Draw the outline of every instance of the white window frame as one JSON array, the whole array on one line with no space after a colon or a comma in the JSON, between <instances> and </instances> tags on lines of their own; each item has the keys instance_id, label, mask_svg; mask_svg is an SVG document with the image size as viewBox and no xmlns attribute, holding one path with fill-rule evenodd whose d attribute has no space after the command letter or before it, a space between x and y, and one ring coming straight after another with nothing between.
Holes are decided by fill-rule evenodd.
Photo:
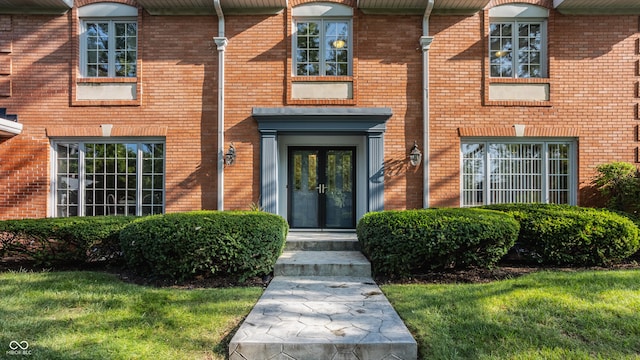
<instances>
[{"instance_id":1,"label":"white window frame","mask_svg":"<svg viewBox=\"0 0 640 360\"><path fill-rule=\"evenodd\" d=\"M353 8L348 6L334 3L324 2L314 2L300 5L292 8L292 31L291 38L292 76L304 76L319 77L326 76L331 77L348 76L352 76L354 56L353 51ZM298 68L297 53L298 48L297 43L297 30L299 22L321 22L320 26L319 71L318 75L298 75L297 68ZM329 22L347 22L348 29L347 40L345 44L347 51L347 74L341 75L326 75L326 65L325 58L326 43L325 30L324 21Z\"/></svg>"},{"instance_id":2,"label":"white window frame","mask_svg":"<svg viewBox=\"0 0 640 360\"><path fill-rule=\"evenodd\" d=\"M550 203L550 197L549 180L550 176L549 159L549 145L559 144L569 146L568 189L568 204L573 205L577 205L577 141L574 139L529 138L525 140L521 138L516 139L508 138L464 138L460 144L460 207L466 207L492 204L491 199L492 199L490 186L491 180L491 166L490 155L488 150L489 144L517 144L521 145L530 144L539 144L543 146L543 157L541 163L541 167L542 174L541 179L542 183L541 188L542 191L541 202L546 203ZM462 149L465 144L484 144L483 165L483 175L482 200L481 204L476 203L472 204L465 204L465 197L465 180L464 155Z\"/></svg>"},{"instance_id":3,"label":"white window frame","mask_svg":"<svg viewBox=\"0 0 640 360\"><path fill-rule=\"evenodd\" d=\"M293 27L294 31L293 41L292 45L293 73L294 76L352 76L353 61L352 30L352 19L345 17L326 17L322 18L318 17L299 17L294 19ZM298 29L298 23L311 23L313 22L318 23L320 31L319 38L320 43L318 48L319 54L319 73L316 75L299 75L297 71L299 65L297 58L298 48L297 44L298 36L297 27ZM343 51L347 51L347 74L333 75L327 75L327 63L332 63L325 60L325 53L328 49L327 36L325 32L326 24L332 22L343 22L347 23L348 29L347 40Z\"/></svg>"},{"instance_id":4,"label":"white window frame","mask_svg":"<svg viewBox=\"0 0 640 360\"><path fill-rule=\"evenodd\" d=\"M85 18L81 20L80 67L80 73L82 77L89 78L136 78L138 71L138 42L139 32L137 18ZM88 74L88 23L108 23L108 72L107 76L93 75ZM135 49L136 59L135 63L136 69L134 76L120 76L116 74L116 51L115 46L116 42L115 29L116 24L136 24L136 40Z\"/></svg>"},{"instance_id":5,"label":"white window frame","mask_svg":"<svg viewBox=\"0 0 640 360\"><path fill-rule=\"evenodd\" d=\"M546 51L547 47L547 21L544 19L491 19L490 23L488 52L489 60L489 73L491 78L545 78L548 76L547 69L547 55ZM540 57L540 76L519 76L519 69L521 64L519 60L520 49L519 42L519 25L539 25L541 30ZM491 41L493 38L491 35L491 26L496 24L510 24L512 27L511 39L512 49L508 50L500 50L511 52L511 60L512 76L493 76L492 71L492 55L497 52L491 48Z\"/></svg>"},{"instance_id":6,"label":"white window frame","mask_svg":"<svg viewBox=\"0 0 640 360\"><path fill-rule=\"evenodd\" d=\"M163 148L162 166L163 170L162 189L153 189L152 191L162 191L162 213L165 213L166 203L166 178L167 174L166 167L166 142L164 138L111 138L107 140L100 138L57 138L50 141L51 176L50 189L50 204L49 213L51 217L63 217L66 215L58 215L58 186L57 182L58 174L58 159L57 144L77 144L78 158L78 186L77 203L78 211L77 216L86 216L86 192L87 188L86 179L86 170L85 159L86 144L135 144L137 148L136 165L135 214L128 214L131 215L142 216L143 205L148 205L143 203L143 166L144 154L141 144L162 144ZM134 204L128 203L121 206L131 206ZM110 174L105 171L105 174Z\"/></svg>"}]
</instances>

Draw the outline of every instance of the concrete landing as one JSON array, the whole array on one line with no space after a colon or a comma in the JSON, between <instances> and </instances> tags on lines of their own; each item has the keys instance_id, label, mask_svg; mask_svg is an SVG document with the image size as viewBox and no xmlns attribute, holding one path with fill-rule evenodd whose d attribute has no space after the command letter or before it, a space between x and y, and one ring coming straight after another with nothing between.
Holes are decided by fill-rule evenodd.
<instances>
[{"instance_id":1,"label":"concrete landing","mask_svg":"<svg viewBox=\"0 0 640 360\"><path fill-rule=\"evenodd\" d=\"M260 360L273 359L306 360L348 359L361 360L413 360L417 359L417 344L400 318L371 277L369 263L361 253L352 250L350 242L355 239L355 234L338 235L336 240L331 240L332 236L305 234L306 239L300 240L301 234L291 233L287 240L294 242L337 242L331 245L337 251L286 251L278 261L284 272L274 271L275 276L229 344L229 360ZM309 268L323 269L320 276L304 275ZM343 264L360 264L343 273L350 267ZM366 262L366 270L358 266ZM336 243L343 242L344 246ZM326 245L319 245L324 249Z\"/></svg>"}]
</instances>

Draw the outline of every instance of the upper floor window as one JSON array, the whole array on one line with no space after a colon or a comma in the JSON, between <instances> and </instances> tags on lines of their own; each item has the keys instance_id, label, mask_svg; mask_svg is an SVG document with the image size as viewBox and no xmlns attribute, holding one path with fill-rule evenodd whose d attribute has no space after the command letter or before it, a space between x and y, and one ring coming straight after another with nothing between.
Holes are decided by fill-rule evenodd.
<instances>
[{"instance_id":1,"label":"upper floor window","mask_svg":"<svg viewBox=\"0 0 640 360\"><path fill-rule=\"evenodd\" d=\"M540 7L523 4L513 4L500 6L490 9L489 14L490 18L489 41L490 77L507 78L541 78L547 76L546 45L547 47L546 19L548 15L548 10Z\"/></svg>"},{"instance_id":2,"label":"upper floor window","mask_svg":"<svg viewBox=\"0 0 640 360\"><path fill-rule=\"evenodd\" d=\"M138 35L137 14L137 8L120 4L106 3L98 3L79 8L79 14L81 21L81 41L80 64L81 72L84 77L137 77L137 39Z\"/></svg>"},{"instance_id":3,"label":"upper floor window","mask_svg":"<svg viewBox=\"0 0 640 360\"><path fill-rule=\"evenodd\" d=\"M294 74L298 76L351 76L352 62L351 23L352 9L342 5L322 3L313 3L294 8L293 12L294 20L293 53Z\"/></svg>"}]
</instances>

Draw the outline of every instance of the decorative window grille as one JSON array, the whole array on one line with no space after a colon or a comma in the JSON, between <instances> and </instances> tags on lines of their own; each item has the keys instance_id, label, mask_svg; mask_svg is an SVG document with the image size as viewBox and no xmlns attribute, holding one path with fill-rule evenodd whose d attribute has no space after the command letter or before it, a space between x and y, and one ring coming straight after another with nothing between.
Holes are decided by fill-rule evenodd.
<instances>
[{"instance_id":1,"label":"decorative window grille","mask_svg":"<svg viewBox=\"0 0 640 360\"><path fill-rule=\"evenodd\" d=\"M474 206L501 203L550 203L567 204L575 202L572 195L573 191L572 153L573 142L544 142L522 143L479 141L463 142L461 147L462 169L461 190L462 206Z\"/></svg>"},{"instance_id":2,"label":"decorative window grille","mask_svg":"<svg viewBox=\"0 0 640 360\"><path fill-rule=\"evenodd\" d=\"M69 142L61 141L54 143L55 170L55 216L61 217L70 216L131 215L143 215L160 214L164 212L165 188L164 144L160 142Z\"/></svg>"}]
</instances>

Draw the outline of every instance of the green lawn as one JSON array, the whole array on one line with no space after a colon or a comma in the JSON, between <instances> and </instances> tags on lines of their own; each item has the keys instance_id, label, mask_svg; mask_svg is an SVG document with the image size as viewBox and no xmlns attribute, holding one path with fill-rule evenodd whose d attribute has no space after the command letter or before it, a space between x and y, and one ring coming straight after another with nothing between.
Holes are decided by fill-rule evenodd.
<instances>
[{"instance_id":1,"label":"green lawn","mask_svg":"<svg viewBox=\"0 0 640 360\"><path fill-rule=\"evenodd\" d=\"M430 285L388 285L381 287L416 338L421 359L640 359L640 270L618 271L541 272L514 279L484 284Z\"/></svg>"},{"instance_id":2,"label":"green lawn","mask_svg":"<svg viewBox=\"0 0 640 360\"><path fill-rule=\"evenodd\" d=\"M640 270L619 271L540 272L515 279L484 284L412 285L386 285L381 287L418 340L420 357L428 359L640 359ZM232 332L261 295L262 289L257 287L217 289L159 289L124 283L112 275L92 272L0 273L0 359L178 359L224 359ZM29 342L30 356L14 356L8 353L11 341Z\"/></svg>"},{"instance_id":3,"label":"green lawn","mask_svg":"<svg viewBox=\"0 0 640 360\"><path fill-rule=\"evenodd\" d=\"M57 272L29 273L0 273L0 359L158 359L225 359L231 333L249 312L261 294L263 289L257 287L239 288L186 290L180 289L159 289L124 283L109 274L90 272ZM14 341L27 343L31 356L18 356L11 352L9 345Z\"/></svg>"}]
</instances>

